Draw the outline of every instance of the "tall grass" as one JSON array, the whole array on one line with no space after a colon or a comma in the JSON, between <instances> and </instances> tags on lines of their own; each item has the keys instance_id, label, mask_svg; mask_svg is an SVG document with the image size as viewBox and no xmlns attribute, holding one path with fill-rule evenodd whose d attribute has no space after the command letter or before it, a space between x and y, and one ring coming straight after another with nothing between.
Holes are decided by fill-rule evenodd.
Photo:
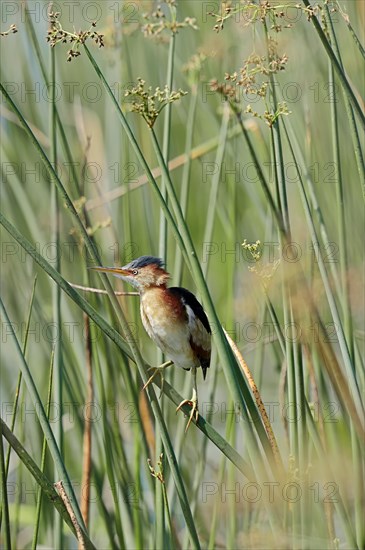
<instances>
[{"instance_id":1,"label":"tall grass","mask_svg":"<svg viewBox=\"0 0 365 550\"><path fill-rule=\"evenodd\" d=\"M153 2L85 2L71 9L68 2L53 6L28 0L19 4L2 3L2 206L0 216L2 243L2 353L0 477L1 481L1 542L5 548L83 548L363 548L364 438L363 212L363 47L358 39L364 14L360 3L333 4L288 3L173 1L158 6ZM213 333L212 363L205 383L199 379L200 417L184 434L188 405L175 415L176 406L191 393L191 375L171 367L163 385L157 376L145 392L140 390L149 377L147 370L165 360L142 330L135 293L86 268L95 265L121 265L142 254L163 255L174 282L195 290L208 315Z\"/></svg>"}]
</instances>

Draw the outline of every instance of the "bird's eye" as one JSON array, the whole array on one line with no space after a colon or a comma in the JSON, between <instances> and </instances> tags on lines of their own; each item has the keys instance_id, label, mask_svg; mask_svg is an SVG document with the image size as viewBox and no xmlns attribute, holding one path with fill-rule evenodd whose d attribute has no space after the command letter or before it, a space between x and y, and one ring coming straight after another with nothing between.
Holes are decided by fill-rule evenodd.
<instances>
[{"instance_id":1,"label":"bird's eye","mask_svg":"<svg viewBox=\"0 0 365 550\"><path fill-rule=\"evenodd\" d=\"M132 274L135 275L139 274L138 273L138 271L139 270L136 269L132 270Z\"/></svg>"}]
</instances>

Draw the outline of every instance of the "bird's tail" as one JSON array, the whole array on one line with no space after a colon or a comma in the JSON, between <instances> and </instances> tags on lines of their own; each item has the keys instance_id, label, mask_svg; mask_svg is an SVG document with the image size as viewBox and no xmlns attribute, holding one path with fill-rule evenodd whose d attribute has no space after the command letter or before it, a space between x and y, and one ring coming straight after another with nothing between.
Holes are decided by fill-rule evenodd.
<instances>
[{"instance_id":1,"label":"bird's tail","mask_svg":"<svg viewBox=\"0 0 365 550\"><path fill-rule=\"evenodd\" d=\"M204 381L206 377L207 370L210 366L210 360L202 360L201 363L201 365L203 376Z\"/></svg>"}]
</instances>

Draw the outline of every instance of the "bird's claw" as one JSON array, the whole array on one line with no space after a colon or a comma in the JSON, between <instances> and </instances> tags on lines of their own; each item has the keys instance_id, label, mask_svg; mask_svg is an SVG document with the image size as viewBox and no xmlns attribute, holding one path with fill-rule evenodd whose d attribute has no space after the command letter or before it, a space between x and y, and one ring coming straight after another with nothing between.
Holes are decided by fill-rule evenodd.
<instances>
[{"instance_id":1,"label":"bird's claw","mask_svg":"<svg viewBox=\"0 0 365 550\"><path fill-rule=\"evenodd\" d=\"M176 413L186 404L191 406L192 407L187 425L185 429L185 433L186 433L193 419L197 422L199 417L198 404L196 400L194 399L184 399L179 405L176 410Z\"/></svg>"},{"instance_id":2,"label":"bird's claw","mask_svg":"<svg viewBox=\"0 0 365 550\"><path fill-rule=\"evenodd\" d=\"M162 396L164 383L163 369L161 369L154 367L150 367L147 372L152 372L152 374L144 385L142 389L142 391L146 389L148 386L153 380L157 374L159 374L161 378L161 385L159 398L160 397Z\"/></svg>"}]
</instances>

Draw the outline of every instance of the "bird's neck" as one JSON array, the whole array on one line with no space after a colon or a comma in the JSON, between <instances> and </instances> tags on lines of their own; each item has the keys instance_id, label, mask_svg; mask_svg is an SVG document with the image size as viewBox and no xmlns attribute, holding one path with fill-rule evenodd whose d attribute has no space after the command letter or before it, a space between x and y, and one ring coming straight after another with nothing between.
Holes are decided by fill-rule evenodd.
<instances>
[{"instance_id":1,"label":"bird's neck","mask_svg":"<svg viewBox=\"0 0 365 550\"><path fill-rule=\"evenodd\" d=\"M166 290L167 286L167 282L169 278L169 274L161 269L161 272L156 276L152 279L144 281L144 284L141 284L139 291L141 295L151 290L159 289L164 290Z\"/></svg>"},{"instance_id":2,"label":"bird's neck","mask_svg":"<svg viewBox=\"0 0 365 550\"><path fill-rule=\"evenodd\" d=\"M163 284L156 285L158 284L153 284L143 287L140 288L140 292L139 290L141 296L149 292L157 290L161 290L163 291L167 289L167 286L164 282Z\"/></svg>"}]
</instances>

